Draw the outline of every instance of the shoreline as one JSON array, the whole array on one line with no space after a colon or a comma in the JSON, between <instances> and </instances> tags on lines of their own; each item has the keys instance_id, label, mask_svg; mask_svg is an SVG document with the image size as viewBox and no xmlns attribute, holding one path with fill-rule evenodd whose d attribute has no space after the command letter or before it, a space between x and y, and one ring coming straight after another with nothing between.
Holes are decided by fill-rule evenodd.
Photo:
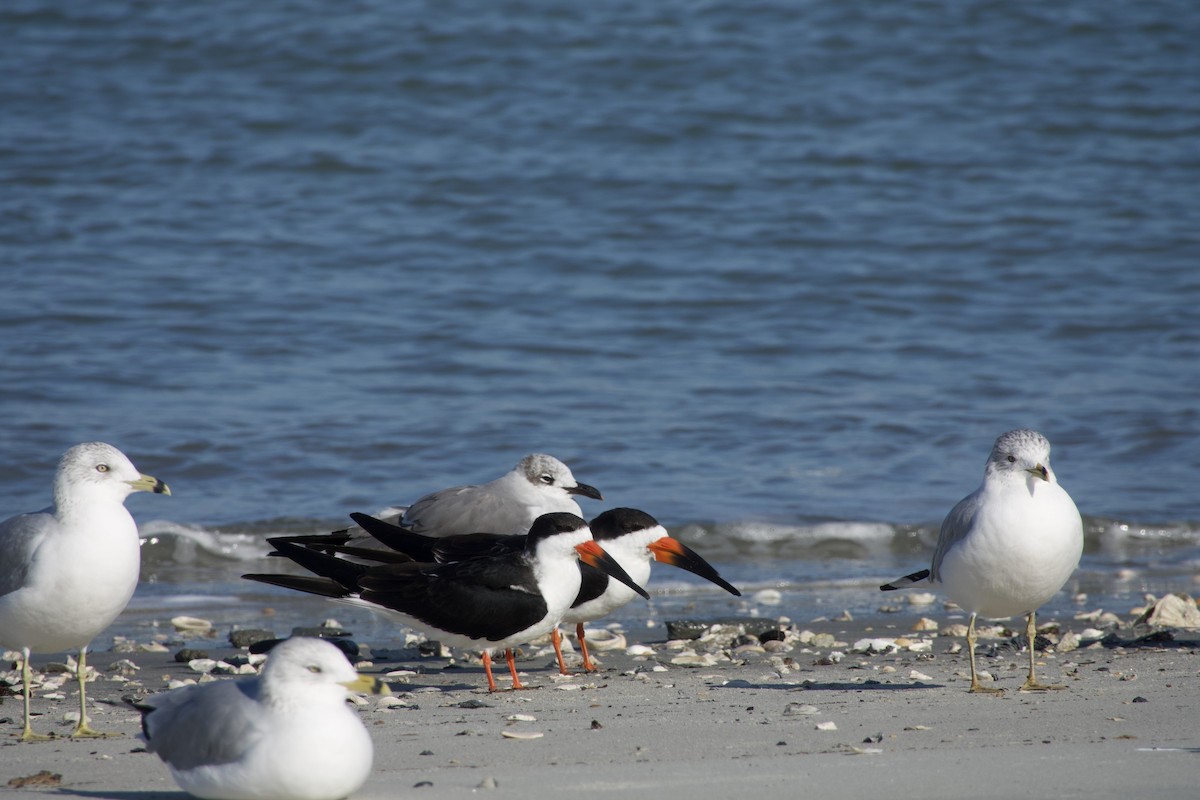
<instances>
[{"instance_id":1,"label":"shoreline","mask_svg":"<svg viewBox=\"0 0 1200 800\"><path fill-rule=\"evenodd\" d=\"M558 676L546 647L524 647L518 666L530 690L488 694L477 659L458 652L452 664L400 639L377 643L361 671L386 678L395 699L369 699L360 711L376 745L375 769L357 798L408 796L432 787L429 797L546 797L568 791L580 797L613 797L635 791L683 793L695 799L742 796L747 788L860 797L881 790L898 797L1010 797L1017 791L1040 797L1194 797L1197 747L1194 683L1200 671L1200 633L1180 630L1135 641L1126 620L1117 635L1068 652L1039 652L1039 677L1069 686L1063 692L1019 693L1028 657L1005 638L980 639L980 666L1008 690L998 697L968 694L967 655L961 638L946 634L945 614L928 608L941 630L912 631L919 609L868 620L830 620L791 626L785 639L760 641L736 627L709 628L701 639L667 642L665 626L632 631L613 649L593 649L602 669L594 675ZM125 734L111 739L18 744L20 697L3 698L0 750L0 792L15 792L8 781L46 771L63 776L52 788L56 795L148 799L183 796L158 758L141 750L138 716L121 698L164 691L167 679L197 679L201 674L174 659L182 638L157 651L89 653L89 663L102 673L88 688L96 728ZM54 700L35 690L36 731L67 731L62 714L78 709L75 689L70 679ZM236 664L247 656L218 631L211 640L189 638L185 644ZM1038 624L1052 638L1082 623L1049 617ZM893 651L883 640L898 638L902 649ZM34 657L36 670L55 659ZM507 670L500 669L496 680L507 686Z\"/></svg>"}]
</instances>

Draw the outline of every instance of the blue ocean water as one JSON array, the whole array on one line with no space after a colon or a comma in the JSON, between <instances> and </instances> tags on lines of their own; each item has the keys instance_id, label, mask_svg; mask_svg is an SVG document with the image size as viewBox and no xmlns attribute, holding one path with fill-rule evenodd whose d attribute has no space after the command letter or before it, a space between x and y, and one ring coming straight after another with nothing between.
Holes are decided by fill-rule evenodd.
<instances>
[{"instance_id":1,"label":"blue ocean water","mask_svg":"<svg viewBox=\"0 0 1200 800\"><path fill-rule=\"evenodd\" d=\"M1088 520L1089 546L1075 589L1129 608L1147 591L1188 590L1200 563L1200 359L1200 50L1200 22L1187 4L938 2L557 4L527 2L200 4L14 2L0 6L0 262L1 407L6 433L0 485L3 515L46 505L56 457L76 441L106 439L173 486L174 497L130 500L150 542L140 609L168 604L226 616L263 599L236 576L260 559L264 534L342 526L346 513L411 500L434 488L495 478L531 450L555 453L607 497L585 511L626 504L652 512L747 587L785 587L781 612L803 617L830 605L871 611L873 582L927 562L940 517L978 484L992 439L1012 427L1037 427L1054 443L1054 468ZM662 587L725 607L684 579L664 574Z\"/></svg>"}]
</instances>

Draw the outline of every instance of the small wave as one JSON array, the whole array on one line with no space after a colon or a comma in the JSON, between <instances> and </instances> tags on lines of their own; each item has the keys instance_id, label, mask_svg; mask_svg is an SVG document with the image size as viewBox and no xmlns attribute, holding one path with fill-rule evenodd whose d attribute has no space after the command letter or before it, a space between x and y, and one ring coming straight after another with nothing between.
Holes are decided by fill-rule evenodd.
<instances>
[{"instance_id":1,"label":"small wave","mask_svg":"<svg viewBox=\"0 0 1200 800\"><path fill-rule=\"evenodd\" d=\"M140 526L139 531L144 553L148 558L187 564L193 563L204 554L232 561L245 561L265 557L270 549L261 535L244 532L224 532L163 520L152 520Z\"/></svg>"}]
</instances>

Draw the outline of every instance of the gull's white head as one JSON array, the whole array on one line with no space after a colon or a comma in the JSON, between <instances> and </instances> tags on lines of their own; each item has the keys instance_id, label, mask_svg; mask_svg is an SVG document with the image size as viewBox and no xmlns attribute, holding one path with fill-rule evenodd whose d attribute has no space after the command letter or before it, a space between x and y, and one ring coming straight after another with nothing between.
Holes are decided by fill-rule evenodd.
<instances>
[{"instance_id":1,"label":"gull's white head","mask_svg":"<svg viewBox=\"0 0 1200 800\"><path fill-rule=\"evenodd\" d=\"M346 690L380 693L387 690L378 679L360 675L349 662L341 650L331 643L316 638L296 637L280 643L271 650L262 672L263 690L275 700L285 693L292 700L302 697L327 696L338 701L345 700Z\"/></svg>"},{"instance_id":2,"label":"gull's white head","mask_svg":"<svg viewBox=\"0 0 1200 800\"><path fill-rule=\"evenodd\" d=\"M170 490L162 481L139 472L125 454L112 445L101 442L87 442L75 446L66 451L59 463L55 480L54 494L56 505L61 506L82 498L103 498L122 502L131 492L142 491L170 494Z\"/></svg>"},{"instance_id":3,"label":"gull's white head","mask_svg":"<svg viewBox=\"0 0 1200 800\"><path fill-rule=\"evenodd\" d=\"M513 470L522 475L531 484L539 489L561 493L565 496L577 494L596 499L602 499L601 493L592 486L578 482L567 465L551 455L535 453L524 457Z\"/></svg>"},{"instance_id":4,"label":"gull's white head","mask_svg":"<svg viewBox=\"0 0 1200 800\"><path fill-rule=\"evenodd\" d=\"M1018 429L1002 434L995 442L984 471L989 475L1012 476L1020 478L1032 477L1050 483L1056 483L1056 478L1050 466L1050 444L1046 437L1036 431L1025 429Z\"/></svg>"}]
</instances>

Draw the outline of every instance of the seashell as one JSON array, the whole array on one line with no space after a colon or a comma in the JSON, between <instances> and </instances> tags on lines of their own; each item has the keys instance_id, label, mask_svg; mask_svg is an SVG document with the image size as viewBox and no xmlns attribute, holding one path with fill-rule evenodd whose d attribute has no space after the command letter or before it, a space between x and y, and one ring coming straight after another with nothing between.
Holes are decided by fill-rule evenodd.
<instances>
[{"instance_id":1,"label":"seashell","mask_svg":"<svg viewBox=\"0 0 1200 800\"><path fill-rule=\"evenodd\" d=\"M377 707L387 710L395 708L408 706L407 701L395 696L385 696L378 699L377 704L376 702Z\"/></svg>"},{"instance_id":2,"label":"seashell","mask_svg":"<svg viewBox=\"0 0 1200 800\"><path fill-rule=\"evenodd\" d=\"M653 648L642 644L636 644L628 647L626 650L627 655L636 657L643 656L652 656L655 652Z\"/></svg>"},{"instance_id":3,"label":"seashell","mask_svg":"<svg viewBox=\"0 0 1200 800\"><path fill-rule=\"evenodd\" d=\"M932 652L932 642L928 640L922 640L920 641L914 641L910 643L906 649L910 652Z\"/></svg>"},{"instance_id":4,"label":"seashell","mask_svg":"<svg viewBox=\"0 0 1200 800\"><path fill-rule=\"evenodd\" d=\"M909 678L914 680L925 681L931 681L934 679L932 677L919 671L914 669L910 671Z\"/></svg>"},{"instance_id":5,"label":"seashell","mask_svg":"<svg viewBox=\"0 0 1200 800\"><path fill-rule=\"evenodd\" d=\"M831 634L827 633L818 633L813 636L810 642L812 646L822 648L829 647L833 647L836 641L835 637Z\"/></svg>"},{"instance_id":6,"label":"seashell","mask_svg":"<svg viewBox=\"0 0 1200 800\"><path fill-rule=\"evenodd\" d=\"M596 631L587 631L586 638L589 650L598 651L623 650L628 646L624 635L618 632L601 629Z\"/></svg>"},{"instance_id":7,"label":"seashell","mask_svg":"<svg viewBox=\"0 0 1200 800\"><path fill-rule=\"evenodd\" d=\"M171 619L171 623L177 632L206 633L212 630L213 626L212 622L204 619L181 615Z\"/></svg>"},{"instance_id":8,"label":"seashell","mask_svg":"<svg viewBox=\"0 0 1200 800\"><path fill-rule=\"evenodd\" d=\"M821 722L816 725L814 729L821 731L836 731L837 729L835 722L831 721L827 721L825 722Z\"/></svg>"},{"instance_id":9,"label":"seashell","mask_svg":"<svg viewBox=\"0 0 1200 800\"><path fill-rule=\"evenodd\" d=\"M163 644L155 642L138 644L137 647L138 651L149 653L164 653L169 652L169 649Z\"/></svg>"},{"instance_id":10,"label":"seashell","mask_svg":"<svg viewBox=\"0 0 1200 800\"><path fill-rule=\"evenodd\" d=\"M544 737L544 732L525 731L503 730L500 735L505 738L521 740L532 740Z\"/></svg>"},{"instance_id":11,"label":"seashell","mask_svg":"<svg viewBox=\"0 0 1200 800\"><path fill-rule=\"evenodd\" d=\"M506 717L506 720L512 722L533 722L537 720L536 716L525 714L514 714Z\"/></svg>"},{"instance_id":12,"label":"seashell","mask_svg":"<svg viewBox=\"0 0 1200 800\"><path fill-rule=\"evenodd\" d=\"M671 663L676 665L694 667L714 666L719 661L713 654L697 654L693 653L684 653L672 658Z\"/></svg>"},{"instance_id":13,"label":"seashell","mask_svg":"<svg viewBox=\"0 0 1200 800\"><path fill-rule=\"evenodd\" d=\"M751 601L756 604L773 606L781 604L782 598L782 594L777 589L763 589L757 592L752 596Z\"/></svg>"},{"instance_id":14,"label":"seashell","mask_svg":"<svg viewBox=\"0 0 1200 800\"><path fill-rule=\"evenodd\" d=\"M936 600L936 596L932 593L911 593L905 596L908 604L916 606L933 604Z\"/></svg>"},{"instance_id":15,"label":"seashell","mask_svg":"<svg viewBox=\"0 0 1200 800\"><path fill-rule=\"evenodd\" d=\"M937 631L939 628L939 623L935 620L925 617L921 617L911 628L912 631L923 632Z\"/></svg>"},{"instance_id":16,"label":"seashell","mask_svg":"<svg viewBox=\"0 0 1200 800\"><path fill-rule=\"evenodd\" d=\"M810 704L790 703L785 708L783 712L784 716L809 715L814 715L820 712L816 706Z\"/></svg>"},{"instance_id":17,"label":"seashell","mask_svg":"<svg viewBox=\"0 0 1200 800\"><path fill-rule=\"evenodd\" d=\"M199 659L193 659L188 662L188 667L195 672L206 674L211 673L216 667L218 662L210 658L203 658Z\"/></svg>"}]
</instances>

